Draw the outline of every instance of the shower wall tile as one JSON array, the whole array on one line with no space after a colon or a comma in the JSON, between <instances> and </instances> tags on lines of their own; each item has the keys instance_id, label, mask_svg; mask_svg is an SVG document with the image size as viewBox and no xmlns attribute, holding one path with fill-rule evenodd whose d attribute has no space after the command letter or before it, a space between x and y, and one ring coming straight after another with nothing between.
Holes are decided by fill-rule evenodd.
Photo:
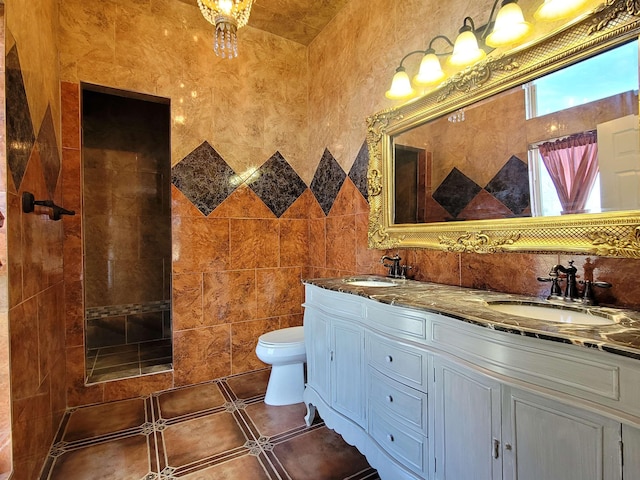
<instances>
[{"instance_id":1,"label":"shower wall tile","mask_svg":"<svg viewBox=\"0 0 640 480\"><path fill-rule=\"evenodd\" d=\"M39 386L39 364L38 355L33 355L39 349L37 323L37 316L38 310L37 297L34 296L9 311L9 330L11 334L10 343L11 365L11 386L13 399L22 399L36 394Z\"/></svg>"},{"instance_id":2,"label":"shower wall tile","mask_svg":"<svg viewBox=\"0 0 640 480\"><path fill-rule=\"evenodd\" d=\"M257 318L257 294L255 269L244 270L204 273L203 294L203 324L208 326L227 323L243 322Z\"/></svg>"},{"instance_id":3,"label":"shower wall tile","mask_svg":"<svg viewBox=\"0 0 640 480\"><path fill-rule=\"evenodd\" d=\"M229 375L231 371L231 359L230 324L178 331L174 331L174 386L190 385Z\"/></svg>"},{"instance_id":4,"label":"shower wall tile","mask_svg":"<svg viewBox=\"0 0 640 480\"><path fill-rule=\"evenodd\" d=\"M84 306L83 283L80 279L74 281L70 280L65 280L65 292L64 301L66 314L65 317L65 341L67 347L83 346L84 342Z\"/></svg>"},{"instance_id":5,"label":"shower wall tile","mask_svg":"<svg viewBox=\"0 0 640 480\"><path fill-rule=\"evenodd\" d=\"M204 326L203 311L203 273L193 273L177 274L173 273L172 278L173 301L172 299L173 325L175 331L186 330Z\"/></svg>"},{"instance_id":6,"label":"shower wall tile","mask_svg":"<svg viewBox=\"0 0 640 480\"><path fill-rule=\"evenodd\" d=\"M230 219L230 268L236 269L245 268L262 268L277 267L279 259L279 235L280 225L277 220L259 219Z\"/></svg>"},{"instance_id":7,"label":"shower wall tile","mask_svg":"<svg viewBox=\"0 0 640 480\"><path fill-rule=\"evenodd\" d=\"M123 345L127 343L126 330L126 317L124 315L112 317L91 319L86 320L86 349L96 349L102 347L106 347L114 345Z\"/></svg>"},{"instance_id":8,"label":"shower wall tile","mask_svg":"<svg viewBox=\"0 0 640 480\"><path fill-rule=\"evenodd\" d=\"M60 86L61 90L61 96L62 114L61 118L62 138L62 147L78 150L80 149L80 87L78 83L61 82Z\"/></svg>"}]
</instances>

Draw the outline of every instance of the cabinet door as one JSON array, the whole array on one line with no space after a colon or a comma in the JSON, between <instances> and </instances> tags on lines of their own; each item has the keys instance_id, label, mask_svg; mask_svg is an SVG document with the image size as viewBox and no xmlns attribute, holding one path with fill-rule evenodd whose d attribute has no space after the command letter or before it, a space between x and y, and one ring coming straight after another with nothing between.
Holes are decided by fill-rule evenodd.
<instances>
[{"instance_id":1,"label":"cabinet door","mask_svg":"<svg viewBox=\"0 0 640 480\"><path fill-rule=\"evenodd\" d=\"M332 360L331 366L332 382L332 406L336 410L357 423L364 426L364 418L365 404L363 396L363 381L364 337L362 328L350 322L332 319L331 324L332 350L330 356Z\"/></svg>"},{"instance_id":2,"label":"cabinet door","mask_svg":"<svg viewBox=\"0 0 640 480\"><path fill-rule=\"evenodd\" d=\"M500 448L501 396L500 383L464 367L436 358L434 360L435 376L435 421L435 478L439 480L497 480L502 478L502 461Z\"/></svg>"},{"instance_id":3,"label":"cabinet door","mask_svg":"<svg viewBox=\"0 0 640 480\"><path fill-rule=\"evenodd\" d=\"M503 427L505 479L520 480L619 480L621 476L620 435L620 423L560 402L515 389L505 389L505 397Z\"/></svg>"},{"instance_id":4,"label":"cabinet door","mask_svg":"<svg viewBox=\"0 0 640 480\"><path fill-rule=\"evenodd\" d=\"M324 314L310 307L306 307L304 317L304 332L307 361L307 385L311 387L324 399L329 403L330 401L330 333L329 329L330 321Z\"/></svg>"},{"instance_id":5,"label":"cabinet door","mask_svg":"<svg viewBox=\"0 0 640 480\"><path fill-rule=\"evenodd\" d=\"M622 437L624 445L624 463L623 476L624 480L636 480L640 478L640 429L630 427L626 425L623 425L622 430Z\"/></svg>"}]
</instances>

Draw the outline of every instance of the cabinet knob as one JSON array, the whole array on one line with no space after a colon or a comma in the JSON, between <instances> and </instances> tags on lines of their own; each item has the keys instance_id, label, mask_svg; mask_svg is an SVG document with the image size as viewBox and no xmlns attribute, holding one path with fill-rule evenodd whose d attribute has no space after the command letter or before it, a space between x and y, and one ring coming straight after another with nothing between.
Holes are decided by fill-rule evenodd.
<instances>
[{"instance_id":1,"label":"cabinet knob","mask_svg":"<svg viewBox=\"0 0 640 480\"><path fill-rule=\"evenodd\" d=\"M393 397L390 395L389 394L386 398L386 400L390 403L394 402L393 401Z\"/></svg>"},{"instance_id":2,"label":"cabinet knob","mask_svg":"<svg viewBox=\"0 0 640 480\"><path fill-rule=\"evenodd\" d=\"M512 449L512 445L509 443L505 443L505 449L509 451L513 450Z\"/></svg>"},{"instance_id":3,"label":"cabinet knob","mask_svg":"<svg viewBox=\"0 0 640 480\"><path fill-rule=\"evenodd\" d=\"M387 434L387 437L388 441L393 442L394 442L394 436L391 434Z\"/></svg>"},{"instance_id":4,"label":"cabinet knob","mask_svg":"<svg viewBox=\"0 0 640 480\"><path fill-rule=\"evenodd\" d=\"M391 363L393 360L393 359L391 355L387 355L385 358L385 359L387 363Z\"/></svg>"}]
</instances>

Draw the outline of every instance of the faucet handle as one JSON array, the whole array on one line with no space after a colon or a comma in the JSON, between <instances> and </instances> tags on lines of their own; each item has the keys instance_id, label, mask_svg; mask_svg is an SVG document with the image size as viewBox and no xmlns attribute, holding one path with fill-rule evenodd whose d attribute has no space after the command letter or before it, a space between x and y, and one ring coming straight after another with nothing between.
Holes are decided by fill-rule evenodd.
<instances>
[{"instance_id":1,"label":"faucet handle","mask_svg":"<svg viewBox=\"0 0 640 480\"><path fill-rule=\"evenodd\" d=\"M611 288L612 284L608 282L600 281L592 281L586 280L579 282L584 284L584 289L582 299L582 303L586 305L597 306L598 304L593 287L606 288Z\"/></svg>"},{"instance_id":2,"label":"faucet handle","mask_svg":"<svg viewBox=\"0 0 640 480\"><path fill-rule=\"evenodd\" d=\"M559 283L562 279L557 275L551 275L548 277L537 277L537 280L541 282L550 282L552 283L548 299L556 298L562 296L562 292Z\"/></svg>"}]
</instances>

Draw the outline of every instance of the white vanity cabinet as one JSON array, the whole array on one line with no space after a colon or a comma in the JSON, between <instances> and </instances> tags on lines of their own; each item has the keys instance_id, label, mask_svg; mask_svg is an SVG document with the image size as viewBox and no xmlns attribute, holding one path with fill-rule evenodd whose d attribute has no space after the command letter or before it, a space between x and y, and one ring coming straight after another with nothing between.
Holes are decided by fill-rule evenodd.
<instances>
[{"instance_id":1,"label":"white vanity cabinet","mask_svg":"<svg viewBox=\"0 0 640 480\"><path fill-rule=\"evenodd\" d=\"M504 479L523 480L555 479L570 480L621 480L621 423L574 406L520 390L506 387L504 393L502 437ZM637 471L631 478L640 478L640 471Z\"/></svg>"},{"instance_id":2,"label":"white vanity cabinet","mask_svg":"<svg viewBox=\"0 0 640 480\"><path fill-rule=\"evenodd\" d=\"M434 361L435 374L434 391L434 431L435 455L434 473L437 480L454 479L471 479L498 480L502 479L501 433L501 384L495 380L456 363L437 358Z\"/></svg>"},{"instance_id":3,"label":"white vanity cabinet","mask_svg":"<svg viewBox=\"0 0 640 480\"><path fill-rule=\"evenodd\" d=\"M625 357L568 344L492 330L436 313L385 304L361 296L339 292L307 284L304 320L308 378L304 396L310 423L317 408L326 425L340 433L347 442L359 448L383 480L640 480L640 361Z\"/></svg>"}]
</instances>

